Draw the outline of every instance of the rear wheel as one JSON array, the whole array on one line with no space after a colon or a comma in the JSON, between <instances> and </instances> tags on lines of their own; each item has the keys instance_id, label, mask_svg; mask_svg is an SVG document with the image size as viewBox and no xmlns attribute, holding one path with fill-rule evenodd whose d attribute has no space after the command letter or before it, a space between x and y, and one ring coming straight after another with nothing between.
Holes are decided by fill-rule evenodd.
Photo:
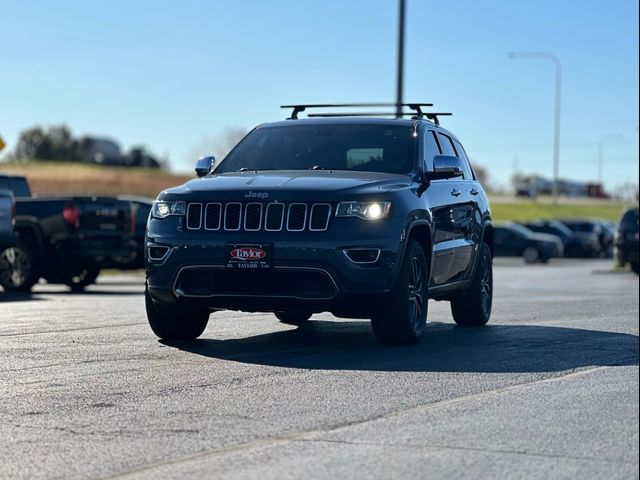
<instances>
[{"instance_id":1,"label":"rear wheel","mask_svg":"<svg viewBox=\"0 0 640 480\"><path fill-rule=\"evenodd\" d=\"M162 339L169 340L193 340L199 337L204 331L207 325L209 317L209 311L184 311L179 314L171 313L161 313L154 304L147 290L145 288L145 302L147 317L150 326L155 335Z\"/></svg>"},{"instance_id":2,"label":"rear wheel","mask_svg":"<svg viewBox=\"0 0 640 480\"><path fill-rule=\"evenodd\" d=\"M85 266L73 266L67 271L63 272L62 277L62 283L70 287L74 291L81 291L86 287L92 284L94 284L100 272L100 268L95 265L87 265Z\"/></svg>"},{"instance_id":3,"label":"rear wheel","mask_svg":"<svg viewBox=\"0 0 640 480\"><path fill-rule=\"evenodd\" d=\"M298 311L280 311L274 313L276 317L280 322L285 324L298 326L306 323L310 318L312 314L310 312Z\"/></svg>"},{"instance_id":4,"label":"rear wheel","mask_svg":"<svg viewBox=\"0 0 640 480\"><path fill-rule=\"evenodd\" d=\"M37 261L36 257L28 247L20 242L14 245L6 247L0 250L0 284L7 292L29 292L38 280L39 276L37 272Z\"/></svg>"},{"instance_id":5,"label":"rear wheel","mask_svg":"<svg viewBox=\"0 0 640 480\"><path fill-rule=\"evenodd\" d=\"M451 309L454 321L460 326L469 327L477 327L485 325L490 319L492 304L493 281L492 274L492 257L490 248L486 243L482 243L480 250L480 257L474 275L471 286L468 290L464 291L451 301Z\"/></svg>"},{"instance_id":6,"label":"rear wheel","mask_svg":"<svg viewBox=\"0 0 640 480\"><path fill-rule=\"evenodd\" d=\"M428 295L429 271L426 257L423 249L416 240L411 239L408 245L399 276L395 286L388 299L384 301L379 313L372 318L371 322L374 336L380 342L386 344L410 344L418 342L426 327L426 323L428 304Z\"/></svg>"}]
</instances>

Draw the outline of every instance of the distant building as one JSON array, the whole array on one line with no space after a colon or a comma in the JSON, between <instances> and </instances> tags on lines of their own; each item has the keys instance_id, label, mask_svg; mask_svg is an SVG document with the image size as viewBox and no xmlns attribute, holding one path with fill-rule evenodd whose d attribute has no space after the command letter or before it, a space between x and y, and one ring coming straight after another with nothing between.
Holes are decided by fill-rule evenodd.
<instances>
[{"instance_id":1,"label":"distant building","mask_svg":"<svg viewBox=\"0 0 640 480\"><path fill-rule=\"evenodd\" d=\"M560 179L558 182L558 194L573 197L609 198L601 184L589 182L585 182ZM538 175L531 175L529 176L519 176L516 180L516 194L519 196L534 197L541 194L545 195L553 193L553 181Z\"/></svg>"}]
</instances>

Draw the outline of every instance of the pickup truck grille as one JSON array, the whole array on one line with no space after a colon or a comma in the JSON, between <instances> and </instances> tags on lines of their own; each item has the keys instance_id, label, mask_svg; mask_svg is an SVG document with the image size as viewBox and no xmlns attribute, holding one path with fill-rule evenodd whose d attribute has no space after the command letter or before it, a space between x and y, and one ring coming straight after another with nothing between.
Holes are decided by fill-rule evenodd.
<instances>
[{"instance_id":1,"label":"pickup truck grille","mask_svg":"<svg viewBox=\"0 0 640 480\"><path fill-rule=\"evenodd\" d=\"M329 225L332 209L331 203L284 203L276 202L266 203L251 202L245 203L237 202L219 203L221 202L199 203L189 203L187 210L187 230L223 231L245 231L250 232L261 231L274 232L284 230L294 232L310 231L315 232L326 231Z\"/></svg>"}]
</instances>

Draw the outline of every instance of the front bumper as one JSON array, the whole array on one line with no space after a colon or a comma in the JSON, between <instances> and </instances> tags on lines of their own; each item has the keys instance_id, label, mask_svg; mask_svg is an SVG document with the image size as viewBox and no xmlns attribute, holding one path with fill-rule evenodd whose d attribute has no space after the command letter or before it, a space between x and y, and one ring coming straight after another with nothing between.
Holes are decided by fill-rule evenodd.
<instances>
[{"instance_id":1,"label":"front bumper","mask_svg":"<svg viewBox=\"0 0 640 480\"><path fill-rule=\"evenodd\" d=\"M147 255L146 266L148 292L153 300L166 306L197 305L212 308L252 311L272 311L289 308L304 308L314 311L366 310L360 299L390 292L397 274L398 262L404 243L404 220L392 218L378 224L368 224L356 219L344 219L355 224L356 228L340 228L338 220L334 224L333 232L277 232L243 233L184 232L174 229L167 229L164 221L151 221L146 242L147 249L157 246L168 247L168 252L160 259L152 260ZM228 244L270 245L272 249L272 267L258 272L226 268ZM356 263L345 254L345 250L362 248L380 250L374 263Z\"/></svg>"}]
</instances>

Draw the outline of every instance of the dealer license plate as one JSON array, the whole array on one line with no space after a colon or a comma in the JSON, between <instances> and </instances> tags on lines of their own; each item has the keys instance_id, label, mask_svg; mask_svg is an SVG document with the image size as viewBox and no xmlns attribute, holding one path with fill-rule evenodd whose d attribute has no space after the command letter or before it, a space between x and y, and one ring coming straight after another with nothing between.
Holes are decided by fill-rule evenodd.
<instances>
[{"instance_id":1,"label":"dealer license plate","mask_svg":"<svg viewBox=\"0 0 640 480\"><path fill-rule=\"evenodd\" d=\"M271 268L272 264L272 245L253 244L249 245L245 244L229 244L227 247L227 268L250 269L260 269Z\"/></svg>"}]
</instances>

